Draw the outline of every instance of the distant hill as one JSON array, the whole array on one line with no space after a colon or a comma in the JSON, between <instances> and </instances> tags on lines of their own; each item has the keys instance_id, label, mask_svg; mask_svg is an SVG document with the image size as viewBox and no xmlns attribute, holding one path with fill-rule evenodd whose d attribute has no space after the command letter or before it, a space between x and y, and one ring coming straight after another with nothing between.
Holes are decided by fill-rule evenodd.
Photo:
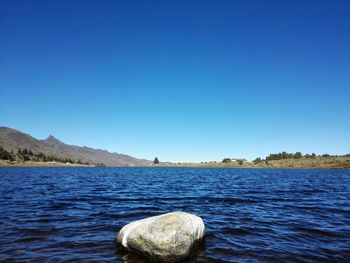
<instances>
[{"instance_id":1,"label":"distant hill","mask_svg":"<svg viewBox=\"0 0 350 263\"><path fill-rule=\"evenodd\" d=\"M147 165L152 163L151 161L135 158L128 155L116 153L112 153L106 150L96 149L66 144L51 135L46 140L39 140L25 133L6 127L0 127L0 146L9 151L17 152L18 148L31 150L34 154L42 153L48 156L53 156L64 159L68 158L74 160L79 160L83 162L87 162L97 164L101 163L108 166L131 165Z\"/></svg>"}]
</instances>

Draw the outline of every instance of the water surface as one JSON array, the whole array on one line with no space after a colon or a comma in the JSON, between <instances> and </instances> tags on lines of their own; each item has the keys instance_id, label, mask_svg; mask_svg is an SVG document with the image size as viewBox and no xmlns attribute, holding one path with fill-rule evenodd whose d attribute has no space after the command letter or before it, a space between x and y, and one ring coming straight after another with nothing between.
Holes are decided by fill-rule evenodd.
<instances>
[{"instance_id":1,"label":"water surface","mask_svg":"<svg viewBox=\"0 0 350 263\"><path fill-rule=\"evenodd\" d=\"M262 169L149 168L15 168L0 168L0 261L53 262L71 261L100 262L141 262L132 256L118 254L114 247L114 238L117 231L124 225L134 220L167 212L180 210L196 214L202 217L206 226L206 242L198 256L188 262L350 262L350 170Z\"/></svg>"}]
</instances>

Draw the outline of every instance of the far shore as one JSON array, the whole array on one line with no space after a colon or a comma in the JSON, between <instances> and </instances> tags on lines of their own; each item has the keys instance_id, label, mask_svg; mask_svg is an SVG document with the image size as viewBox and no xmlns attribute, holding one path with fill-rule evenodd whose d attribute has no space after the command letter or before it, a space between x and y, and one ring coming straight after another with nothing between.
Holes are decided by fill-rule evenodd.
<instances>
[{"instance_id":1,"label":"far shore","mask_svg":"<svg viewBox=\"0 0 350 263\"><path fill-rule=\"evenodd\" d=\"M32 161L20 162L12 162L8 161L0 160L0 167L94 167L94 165L73 164L71 163L51 162L36 162Z\"/></svg>"},{"instance_id":2,"label":"far shore","mask_svg":"<svg viewBox=\"0 0 350 263\"><path fill-rule=\"evenodd\" d=\"M338 156L340 157L324 157L306 158L294 159L294 158L278 160L262 161L258 163L248 162L244 162L241 164L237 162L224 163L222 162L213 162L191 163L163 163L156 165L162 167L196 167L219 168L304 168L311 169L322 168L327 169L331 168L344 169L350 169L350 157Z\"/></svg>"},{"instance_id":3,"label":"far shore","mask_svg":"<svg viewBox=\"0 0 350 263\"><path fill-rule=\"evenodd\" d=\"M321 157L311 158L291 159L264 161L258 163L248 162L241 163L235 162L230 163L214 162L190 163L161 163L154 165L134 165L126 166L128 165L114 166L117 167L168 167L211 168L304 168L311 169L322 168L327 169L331 168L342 169L350 169L350 157L341 157ZM89 165L77 164L54 162L35 162L31 161L23 162L12 162L0 160L0 167L95 167L95 165Z\"/></svg>"}]
</instances>

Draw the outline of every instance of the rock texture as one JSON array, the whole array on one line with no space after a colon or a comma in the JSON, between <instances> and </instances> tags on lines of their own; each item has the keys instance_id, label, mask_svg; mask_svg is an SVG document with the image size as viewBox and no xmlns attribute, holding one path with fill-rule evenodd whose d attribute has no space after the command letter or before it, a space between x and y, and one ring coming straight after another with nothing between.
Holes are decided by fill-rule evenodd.
<instances>
[{"instance_id":1,"label":"rock texture","mask_svg":"<svg viewBox=\"0 0 350 263\"><path fill-rule=\"evenodd\" d=\"M141 220L135 221L123 227L117 235L116 240L118 246L133 252L143 255L152 261L175 262L181 261L192 254L199 243L204 237L205 228L202 220L200 217L184 212L174 212L148 218Z\"/></svg>"}]
</instances>

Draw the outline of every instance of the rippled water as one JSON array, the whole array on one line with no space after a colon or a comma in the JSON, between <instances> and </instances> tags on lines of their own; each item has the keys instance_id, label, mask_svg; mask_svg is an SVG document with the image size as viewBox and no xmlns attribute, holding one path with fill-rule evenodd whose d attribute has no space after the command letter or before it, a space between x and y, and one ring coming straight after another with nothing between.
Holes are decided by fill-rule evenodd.
<instances>
[{"instance_id":1,"label":"rippled water","mask_svg":"<svg viewBox=\"0 0 350 263\"><path fill-rule=\"evenodd\" d=\"M197 257L187 262L350 262L350 170L260 169L140 168L0 168L0 189L1 193L0 206L0 261L82 261L141 262L130 255L119 255L114 248L114 238L117 231L124 225L134 220L171 211L180 210L196 214L202 217L206 226L206 242Z\"/></svg>"}]
</instances>

